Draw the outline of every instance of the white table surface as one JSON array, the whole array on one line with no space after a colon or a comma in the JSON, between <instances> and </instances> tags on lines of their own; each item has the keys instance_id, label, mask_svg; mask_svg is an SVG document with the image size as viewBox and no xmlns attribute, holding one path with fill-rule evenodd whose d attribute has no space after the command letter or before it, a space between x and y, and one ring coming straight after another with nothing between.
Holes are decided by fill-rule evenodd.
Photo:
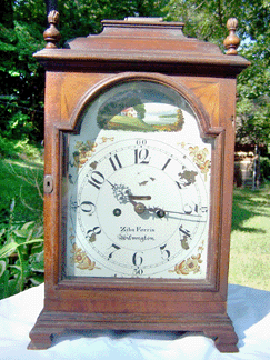
<instances>
[{"instance_id":1,"label":"white table surface","mask_svg":"<svg viewBox=\"0 0 270 360\"><path fill-rule=\"evenodd\" d=\"M52 347L47 350L27 350L29 339L28 335L38 316L43 306L43 284L7 299L0 300L0 360L38 360L45 359L66 360L70 359L75 360L87 359L92 360L181 360L235 360L239 359L248 360L270 360L270 292L258 290L237 285L229 285L228 312L239 338L239 353L221 353L215 348L212 340L199 336L189 336L178 338L170 332L132 332L121 334L110 331L98 331L86 333L66 334L54 341Z\"/></svg>"}]
</instances>

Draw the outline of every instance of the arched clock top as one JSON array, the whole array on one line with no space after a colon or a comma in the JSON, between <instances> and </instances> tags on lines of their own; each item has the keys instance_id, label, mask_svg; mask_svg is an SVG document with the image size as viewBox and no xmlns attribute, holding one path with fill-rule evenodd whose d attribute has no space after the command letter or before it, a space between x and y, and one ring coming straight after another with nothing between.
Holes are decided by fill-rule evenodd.
<instances>
[{"instance_id":1,"label":"arched clock top","mask_svg":"<svg viewBox=\"0 0 270 360\"><path fill-rule=\"evenodd\" d=\"M193 92L180 82L160 74L138 73L125 72L101 81L87 91L79 100L71 115L68 128L60 130L72 130L76 132L80 131L83 119L85 115L94 104L96 109L96 117L98 125L101 129L143 131L182 131L185 114L196 119L201 138L217 137L224 129L211 127L210 117L207 111L197 96ZM121 123L121 116L129 118L130 125L126 121Z\"/></svg>"}]
</instances>

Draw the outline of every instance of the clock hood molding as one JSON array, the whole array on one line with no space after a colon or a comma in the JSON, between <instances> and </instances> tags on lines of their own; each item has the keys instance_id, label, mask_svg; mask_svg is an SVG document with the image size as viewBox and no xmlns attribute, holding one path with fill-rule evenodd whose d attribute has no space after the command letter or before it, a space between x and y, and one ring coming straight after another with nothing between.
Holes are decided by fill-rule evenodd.
<instances>
[{"instance_id":1,"label":"clock hood molding","mask_svg":"<svg viewBox=\"0 0 270 360\"><path fill-rule=\"evenodd\" d=\"M52 69L87 71L97 68L108 71L107 63L110 62L110 68L115 69L145 71L153 72L158 71L170 73L180 73L184 75L235 77L251 63L237 55L237 51L232 57L222 53L216 44L185 37L182 31L184 24L180 22L167 22L160 19L127 18L123 20L102 20L103 30L100 34L92 34L85 38L78 38L68 41L65 49L49 48L44 49L34 54L47 70Z\"/></svg>"}]
</instances>

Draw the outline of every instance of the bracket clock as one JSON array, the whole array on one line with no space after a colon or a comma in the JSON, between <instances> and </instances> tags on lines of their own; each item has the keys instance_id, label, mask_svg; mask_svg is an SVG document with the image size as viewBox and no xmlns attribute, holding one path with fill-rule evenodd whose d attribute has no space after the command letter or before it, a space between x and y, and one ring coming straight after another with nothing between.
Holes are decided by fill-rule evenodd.
<instances>
[{"instance_id":1,"label":"bracket clock","mask_svg":"<svg viewBox=\"0 0 270 360\"><path fill-rule=\"evenodd\" d=\"M103 21L103 31L99 34L70 41L64 49L57 49L56 44L60 37L57 27L58 13L54 11L49 14L50 29L43 33L48 47L34 55L46 69L45 113L44 204L45 294L44 307L30 334L30 349L44 349L50 347L53 336L68 330L110 329L115 330L191 331L212 338L220 351L237 351L237 337L226 311L232 195L236 76L250 64L236 54L239 40L235 34L237 24L235 18L228 21L230 35L224 42L228 50L224 55L216 45L184 37L182 33L183 24L155 19L129 18L122 21Z\"/></svg>"}]
</instances>

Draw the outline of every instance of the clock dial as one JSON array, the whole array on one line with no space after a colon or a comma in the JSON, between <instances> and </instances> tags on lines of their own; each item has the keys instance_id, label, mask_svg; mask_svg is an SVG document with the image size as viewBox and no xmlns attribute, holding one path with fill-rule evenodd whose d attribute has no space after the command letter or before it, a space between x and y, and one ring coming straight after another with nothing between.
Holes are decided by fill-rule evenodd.
<instances>
[{"instance_id":1,"label":"clock dial","mask_svg":"<svg viewBox=\"0 0 270 360\"><path fill-rule=\"evenodd\" d=\"M201 139L196 118L186 101L176 92L160 84L134 81L119 86L102 95L100 100L92 103L81 119L81 128L79 134L64 134L63 138L69 149L69 167L65 177L66 181L64 194L66 207L67 225L66 276L109 277L130 277L175 279L180 278L205 279L207 275L207 247L209 227L209 196L211 143L205 142ZM136 104L125 108L127 91Z\"/></svg>"}]
</instances>

